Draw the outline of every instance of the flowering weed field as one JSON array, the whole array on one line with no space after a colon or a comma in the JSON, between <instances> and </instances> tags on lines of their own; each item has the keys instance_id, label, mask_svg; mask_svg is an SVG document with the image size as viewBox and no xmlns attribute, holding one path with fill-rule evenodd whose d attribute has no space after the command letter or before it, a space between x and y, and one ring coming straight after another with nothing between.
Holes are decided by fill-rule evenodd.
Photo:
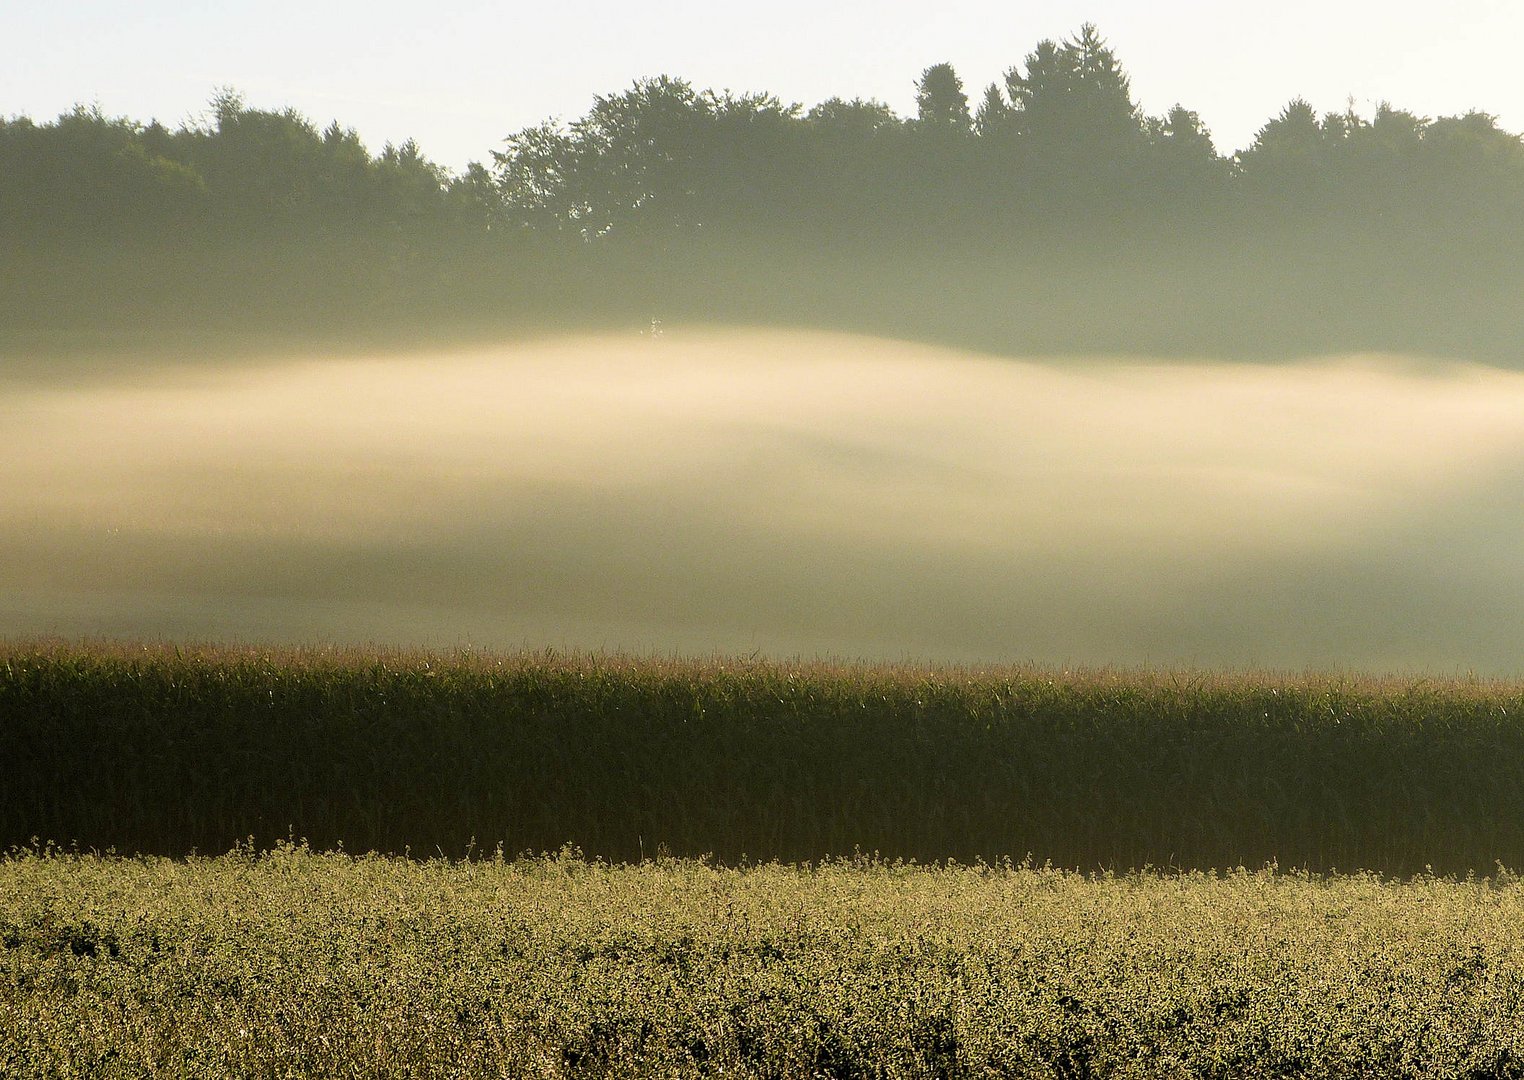
<instances>
[{"instance_id":1,"label":"flowering weed field","mask_svg":"<svg viewBox=\"0 0 1524 1080\"><path fill-rule=\"evenodd\" d=\"M1326 877L1280 872L1082 874L1016 865L923 867L863 859L734 868L675 858L612 866L576 856L458 861L346 856L287 846L186 860L16 853L0 863L0 1075L31 1076L768 1076L772 1077L1219 1076L1524 1076L1524 887L1516 878L1383 880L1367 874Z\"/></svg>"}]
</instances>

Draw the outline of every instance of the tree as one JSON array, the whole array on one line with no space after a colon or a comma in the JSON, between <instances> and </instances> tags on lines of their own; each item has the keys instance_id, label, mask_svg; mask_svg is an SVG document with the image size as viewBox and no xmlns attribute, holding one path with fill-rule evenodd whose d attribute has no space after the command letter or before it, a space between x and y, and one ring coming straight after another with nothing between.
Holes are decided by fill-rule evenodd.
<instances>
[{"instance_id":1,"label":"tree","mask_svg":"<svg viewBox=\"0 0 1524 1080\"><path fill-rule=\"evenodd\" d=\"M1227 163L1218 154L1210 134L1197 113L1177 103L1163 118L1149 118L1147 125L1149 137L1166 176L1184 187L1193 188L1227 178Z\"/></svg>"},{"instance_id":2,"label":"tree","mask_svg":"<svg viewBox=\"0 0 1524 1080\"><path fill-rule=\"evenodd\" d=\"M249 108L237 92L223 88L211 101L213 127L200 133L192 148L195 162L206 178L222 223L256 231L305 226L315 218L331 224L337 209L347 203L353 215L356 174L328 169L334 158L349 155L341 140L326 143L312 123L292 109L271 111Z\"/></svg>"},{"instance_id":3,"label":"tree","mask_svg":"<svg viewBox=\"0 0 1524 1080\"><path fill-rule=\"evenodd\" d=\"M925 68L917 84L917 123L927 129L966 133L971 126L968 98L952 65L944 62Z\"/></svg>"},{"instance_id":4,"label":"tree","mask_svg":"<svg viewBox=\"0 0 1524 1080\"><path fill-rule=\"evenodd\" d=\"M491 152L496 168L495 181L503 196L505 211L510 221L522 227L547 233L563 227L575 227L590 214L590 209L573 188L578 166L576 141L557 121L549 120L508 136L504 150Z\"/></svg>"},{"instance_id":5,"label":"tree","mask_svg":"<svg viewBox=\"0 0 1524 1080\"><path fill-rule=\"evenodd\" d=\"M981 137L990 137L1009 129L1012 110L997 84L991 83L986 89L973 119L974 130Z\"/></svg>"},{"instance_id":6,"label":"tree","mask_svg":"<svg viewBox=\"0 0 1524 1080\"><path fill-rule=\"evenodd\" d=\"M157 124L146 126L126 119L107 117L98 107L77 106L52 123L40 126L22 118L0 126L0 227L9 232L79 238L91 243L136 232L151 236L195 224L205 205L206 183L199 171L179 157L184 149L173 134Z\"/></svg>"},{"instance_id":7,"label":"tree","mask_svg":"<svg viewBox=\"0 0 1524 1080\"><path fill-rule=\"evenodd\" d=\"M446 200L453 223L466 233L491 234L509 225L510 221L503 190L491 172L481 162L473 161L468 164L464 173L449 180L446 187Z\"/></svg>"},{"instance_id":8,"label":"tree","mask_svg":"<svg viewBox=\"0 0 1524 1080\"><path fill-rule=\"evenodd\" d=\"M1073 93L1075 101L1074 112L1088 135L1121 140L1134 139L1139 135L1141 114L1131 97L1129 80L1116 57L1100 36L1095 24L1087 23L1082 26L1080 36L1065 43L1065 50L1074 71Z\"/></svg>"},{"instance_id":9,"label":"tree","mask_svg":"<svg viewBox=\"0 0 1524 1080\"><path fill-rule=\"evenodd\" d=\"M1148 168L1139 172L1139 186L1147 189L1156 211L1161 211L1177 223L1206 220L1208 210L1228 193L1231 176L1230 164L1217 153L1211 137L1197 113L1177 103L1164 117L1149 117L1145 124L1150 149Z\"/></svg>"},{"instance_id":10,"label":"tree","mask_svg":"<svg viewBox=\"0 0 1524 1080\"><path fill-rule=\"evenodd\" d=\"M573 228L589 239L620 231L665 230L693 222L695 163L714 119L714 98L697 94L686 80L662 76L638 81L623 93L595 97L591 110L564 130L557 123L542 124L509 138L507 152L494 154L511 205L524 207L531 221L546 217Z\"/></svg>"},{"instance_id":11,"label":"tree","mask_svg":"<svg viewBox=\"0 0 1524 1080\"><path fill-rule=\"evenodd\" d=\"M1018 65L1006 73L1006 87L1013 130L1025 140L1055 144L1066 132L1068 125L1066 114L1067 103L1072 91L1073 73L1066 53L1052 39L1044 39L1025 57L1025 72Z\"/></svg>"},{"instance_id":12,"label":"tree","mask_svg":"<svg viewBox=\"0 0 1524 1080\"><path fill-rule=\"evenodd\" d=\"M711 117L694 149L694 176L696 222L704 226L743 219L772 228L787 219L803 185L808 183L801 140L801 105L785 103L770 93L705 92L703 96Z\"/></svg>"},{"instance_id":13,"label":"tree","mask_svg":"<svg viewBox=\"0 0 1524 1080\"><path fill-rule=\"evenodd\" d=\"M1093 24L1085 23L1077 37L1058 43L1045 39L1025 59L1025 70L1015 66L1006 75L1006 89L1011 105L1010 119L1013 131L1029 147L1029 155L1068 173L1094 173L1125 162L1145 144L1142 116L1130 95L1130 83L1120 64Z\"/></svg>"},{"instance_id":14,"label":"tree","mask_svg":"<svg viewBox=\"0 0 1524 1080\"><path fill-rule=\"evenodd\" d=\"M1310 187L1318 183L1325 171L1327 143L1325 130L1312 106L1305 99L1298 97L1289 102L1282 111L1259 130L1251 146L1237 155L1236 161L1243 178L1254 187L1294 200L1305 196Z\"/></svg>"},{"instance_id":15,"label":"tree","mask_svg":"<svg viewBox=\"0 0 1524 1080\"><path fill-rule=\"evenodd\" d=\"M896 129L904 123L888 105L878 100L857 98L849 100L834 96L810 109L805 117L807 123L822 130L840 135L866 137L882 131Z\"/></svg>"},{"instance_id":16,"label":"tree","mask_svg":"<svg viewBox=\"0 0 1524 1080\"><path fill-rule=\"evenodd\" d=\"M807 113L801 128L809 172L800 185L804 211L798 216L817 235L824 231L840 235L860 236L882 224L896 173L904 166L904 134L908 125L886 103L871 99L846 100L838 97L820 103Z\"/></svg>"},{"instance_id":17,"label":"tree","mask_svg":"<svg viewBox=\"0 0 1524 1080\"><path fill-rule=\"evenodd\" d=\"M1499 127L1493 115L1474 110L1462 116L1441 117L1428 124L1423 131L1420 160L1422 181L1432 200L1443 200L1446 213L1489 237L1491 243L1511 243L1503 238L1520 235L1516 230L1524 229L1524 140ZM1430 211L1431 220L1439 216Z\"/></svg>"},{"instance_id":18,"label":"tree","mask_svg":"<svg viewBox=\"0 0 1524 1080\"><path fill-rule=\"evenodd\" d=\"M1218 156L1210 134L1202 123L1199 114L1177 103L1166 116L1150 124L1151 133L1158 144L1169 147L1172 153L1183 159L1217 160Z\"/></svg>"}]
</instances>

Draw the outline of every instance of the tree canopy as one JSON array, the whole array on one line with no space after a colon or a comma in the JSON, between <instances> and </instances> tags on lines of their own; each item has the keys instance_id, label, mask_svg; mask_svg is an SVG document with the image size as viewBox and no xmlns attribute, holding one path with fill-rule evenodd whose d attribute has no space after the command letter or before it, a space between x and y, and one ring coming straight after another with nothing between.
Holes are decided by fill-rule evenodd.
<instances>
[{"instance_id":1,"label":"tree canopy","mask_svg":"<svg viewBox=\"0 0 1524 1080\"><path fill-rule=\"evenodd\" d=\"M249 299L263 280L277 304L318 296L392 307L426 295L465 311L551 309L588 312L677 303L788 318L876 320L890 328L921 310L940 327L960 320L1025 334L1008 311L1070 281L1046 310L1080 327L1122 318L1123 309L1075 300L1127 260L1142 293L1155 286L1181 322L1188 298L1275 295L1305 316L1307 291L1320 279L1402 281L1411 294L1512 280L1524 234L1524 144L1484 112L1429 119L1384 102L1368 116L1351 108L1323 115L1295 97L1238 153L1222 154L1197 112L1180 103L1156 117L1140 110L1122 62L1091 24L1071 37L1039 42L972 103L953 64L932 63L914 79L916 115L902 118L880 100L835 97L807 108L769 94L706 89L664 74L595 97L583 116L525 127L456 176L437 166L411 141L373 151L337 120L322 128L293 110L254 108L231 89L217 92L202 120L172 128L78 107L50 122L0 118L0 234L33 283L129 253L143 283L162 270L164 293L211 289L218 272L237 277ZM1201 268L1188 287L1163 284L1183 267ZM14 291L13 308L32 318L28 287ZM970 318L975 273L986 305ZM1352 338L1379 340L1373 321ZM1134 327L1161 316L1133 311Z\"/></svg>"}]
</instances>

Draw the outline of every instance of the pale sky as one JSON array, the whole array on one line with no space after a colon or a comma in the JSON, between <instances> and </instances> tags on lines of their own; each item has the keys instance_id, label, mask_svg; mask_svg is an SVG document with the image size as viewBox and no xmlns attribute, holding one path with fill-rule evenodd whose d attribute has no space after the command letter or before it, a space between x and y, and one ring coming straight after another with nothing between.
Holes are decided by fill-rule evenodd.
<instances>
[{"instance_id":1,"label":"pale sky","mask_svg":"<svg viewBox=\"0 0 1524 1080\"><path fill-rule=\"evenodd\" d=\"M371 150L413 136L431 158L454 169L489 156L507 134L552 116L575 118L597 94L618 91L640 76L673 73L704 87L769 91L807 106L831 96L877 97L905 115L914 111L914 79L927 65L950 60L974 98L1043 38L1070 35L1086 20L1096 22L1132 76L1135 96L1147 113L1161 114L1177 101L1199 112L1224 152L1240 148L1293 96L1305 96L1321 111L1342 110L1350 99L1367 115L1382 99L1431 117L1482 108L1512 131L1524 130L1524 84L1517 61L1524 38L1524 1L1459 0L1449 3L1287 0L1271 5L1175 0L928 3L924 0L786 0L738 5L699 0L561 2L281 0L0 0L0 115L50 119L78 102L97 103L109 114L175 124L200 117L216 87L233 86L258 108L295 107L322 126L334 118L358 130Z\"/></svg>"}]
</instances>

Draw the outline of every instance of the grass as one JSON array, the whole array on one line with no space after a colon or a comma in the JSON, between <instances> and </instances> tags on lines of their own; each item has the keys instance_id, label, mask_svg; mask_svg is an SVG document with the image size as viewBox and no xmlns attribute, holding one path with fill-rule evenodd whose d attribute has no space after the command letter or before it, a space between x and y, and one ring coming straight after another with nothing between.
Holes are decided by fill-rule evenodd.
<instances>
[{"instance_id":1,"label":"grass","mask_svg":"<svg viewBox=\"0 0 1524 1080\"><path fill-rule=\"evenodd\" d=\"M255 649L21 642L0 646L0 842L13 845L0 860L0 1077L647 1077L1524 1076L1524 882L1501 867L1524 865L1524 687L1502 683L1258 674L938 668L590 656Z\"/></svg>"},{"instance_id":2,"label":"grass","mask_svg":"<svg viewBox=\"0 0 1524 1080\"><path fill-rule=\"evenodd\" d=\"M1136 1076L1524 1076L1524 886L1515 878L1382 880L1367 874L1329 878L1274 872L1088 875L1022 866L922 867L867 860L735 868L671 859L610 867L566 853L537 859L457 861L344 856L287 846L184 860L17 853L0 862L0 1070L7 1077L74 1076L678 1076L859 1077Z\"/></svg>"},{"instance_id":3,"label":"grass","mask_svg":"<svg viewBox=\"0 0 1524 1080\"><path fill-rule=\"evenodd\" d=\"M500 844L510 853L578 844L590 856L629 862L652 853L795 862L864 851L907 860L1033 858L1075 868L1288 866L1401 874L1491 872L1497 864L1524 867L1524 688L1516 684L1343 677L866 666L588 656L207 648L29 643L0 646L0 846L46 840L103 850L178 855L301 836L320 849L458 855Z\"/></svg>"}]
</instances>

